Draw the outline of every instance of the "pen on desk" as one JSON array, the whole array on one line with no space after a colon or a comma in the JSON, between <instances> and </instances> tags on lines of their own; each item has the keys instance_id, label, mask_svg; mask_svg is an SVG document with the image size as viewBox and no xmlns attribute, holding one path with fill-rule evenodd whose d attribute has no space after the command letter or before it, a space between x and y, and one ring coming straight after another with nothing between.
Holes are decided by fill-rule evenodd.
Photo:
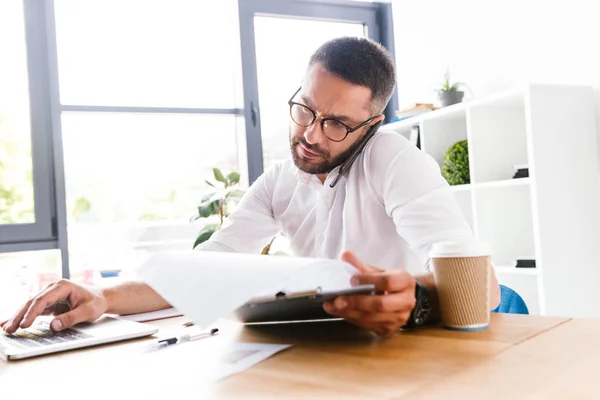
<instances>
[{"instance_id":1,"label":"pen on desk","mask_svg":"<svg viewBox=\"0 0 600 400\"><path fill-rule=\"evenodd\" d=\"M187 334L181 335L174 337L160 340L156 343L160 346L163 346L190 341L213 336L218 333L219 330L216 328L214 328L209 331L196 334Z\"/></svg>"}]
</instances>

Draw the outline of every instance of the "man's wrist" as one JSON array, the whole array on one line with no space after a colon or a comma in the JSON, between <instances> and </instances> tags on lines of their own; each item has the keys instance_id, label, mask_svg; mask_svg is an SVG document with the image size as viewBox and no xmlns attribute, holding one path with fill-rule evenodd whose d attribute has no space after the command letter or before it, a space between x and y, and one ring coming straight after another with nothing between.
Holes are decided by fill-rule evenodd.
<instances>
[{"instance_id":1,"label":"man's wrist","mask_svg":"<svg viewBox=\"0 0 600 400\"><path fill-rule=\"evenodd\" d=\"M424 275L415 276L415 279L427 290L430 300L430 306L431 308L427 318L427 322L431 322L438 321L441 317L438 297L437 293L437 289L435 285L435 279L433 273L423 274Z\"/></svg>"},{"instance_id":2,"label":"man's wrist","mask_svg":"<svg viewBox=\"0 0 600 400\"><path fill-rule=\"evenodd\" d=\"M114 313L113 307L114 303L115 289L114 287L107 287L109 288L105 288L101 289L101 295L105 301L106 313Z\"/></svg>"}]
</instances>

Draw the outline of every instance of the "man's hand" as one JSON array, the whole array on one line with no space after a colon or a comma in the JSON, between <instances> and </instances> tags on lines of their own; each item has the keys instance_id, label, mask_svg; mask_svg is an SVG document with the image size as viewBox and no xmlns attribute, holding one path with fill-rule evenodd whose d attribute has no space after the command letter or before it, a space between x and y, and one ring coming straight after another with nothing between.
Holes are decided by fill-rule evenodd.
<instances>
[{"instance_id":1,"label":"man's hand","mask_svg":"<svg viewBox=\"0 0 600 400\"><path fill-rule=\"evenodd\" d=\"M406 323L415 304L415 279L408 273L402 270L386 271L363 263L353 253L346 251L341 255L341 259L351 264L361 272L354 276L351 282L353 286L368 284L374 284L377 295L354 295L337 297L333 302L328 302L324 304L325 311L336 316L341 317L359 326L373 331L379 335L384 336L391 335Z\"/></svg>"},{"instance_id":2,"label":"man's hand","mask_svg":"<svg viewBox=\"0 0 600 400\"><path fill-rule=\"evenodd\" d=\"M0 328L7 333L14 333L19 327L26 328L31 326L37 316L55 312L60 313L57 306L62 302L67 302L71 310L67 310L53 319L50 326L53 331L60 331L81 322L91 322L99 318L108 309L108 303L100 290L87 288L67 280L61 280L47 286L44 290L25 303L11 319L0 322Z\"/></svg>"}]
</instances>

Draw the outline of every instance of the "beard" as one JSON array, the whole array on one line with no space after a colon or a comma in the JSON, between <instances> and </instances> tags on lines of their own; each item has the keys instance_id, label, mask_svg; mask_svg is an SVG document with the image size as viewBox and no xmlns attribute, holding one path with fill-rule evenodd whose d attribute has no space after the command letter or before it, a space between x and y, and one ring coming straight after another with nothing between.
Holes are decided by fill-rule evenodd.
<instances>
[{"instance_id":1,"label":"beard","mask_svg":"<svg viewBox=\"0 0 600 400\"><path fill-rule=\"evenodd\" d=\"M290 147L293 161L297 168L306 173L315 175L320 174L327 174L347 160L358 148L362 141L362 137L357 140L347 149L339 154L331 157L330 153L324 150L318 145L308 143L303 136L292 136L290 139ZM322 156L324 160L321 162L316 163L301 156L298 152L297 147L301 144L307 149Z\"/></svg>"}]
</instances>

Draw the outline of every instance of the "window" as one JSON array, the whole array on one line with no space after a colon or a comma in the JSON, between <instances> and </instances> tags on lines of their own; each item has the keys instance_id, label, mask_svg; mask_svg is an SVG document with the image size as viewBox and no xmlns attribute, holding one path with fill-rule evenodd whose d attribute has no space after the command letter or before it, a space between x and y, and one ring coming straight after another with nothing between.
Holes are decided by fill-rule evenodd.
<instances>
[{"instance_id":1,"label":"window","mask_svg":"<svg viewBox=\"0 0 600 400\"><path fill-rule=\"evenodd\" d=\"M32 172L29 99L23 12L22 4L13 1L0 3L0 52L2 56L0 71L0 224L9 224L30 223L35 221Z\"/></svg>"},{"instance_id":2,"label":"window","mask_svg":"<svg viewBox=\"0 0 600 400\"><path fill-rule=\"evenodd\" d=\"M71 271L114 269L132 267L148 253L168 249L191 249L201 222L190 224L189 219L195 212L203 195L208 188L205 179L212 179L212 168L216 166L226 171L238 171L237 144L239 130L243 131L242 118L232 115L98 113L66 112L62 116Z\"/></svg>"},{"instance_id":3,"label":"window","mask_svg":"<svg viewBox=\"0 0 600 400\"><path fill-rule=\"evenodd\" d=\"M132 0L125 2L114 0L55 0L60 102L65 173L66 200L70 269L74 274L99 276L92 271L120 270L135 266L150 253L172 249L191 249L202 222L189 223L208 187L204 179L211 179L214 166L226 171L238 171L245 175L244 165L238 161L244 138L244 127L241 108L241 77L239 35L232 27L237 25L237 3L232 0L209 3L192 0Z\"/></svg>"},{"instance_id":4,"label":"window","mask_svg":"<svg viewBox=\"0 0 600 400\"><path fill-rule=\"evenodd\" d=\"M139 106L216 108L235 108L241 104L239 46L239 36L237 28L237 4L235 0L203 1L189 0L55 0L55 6L61 104L67 105Z\"/></svg>"}]
</instances>

